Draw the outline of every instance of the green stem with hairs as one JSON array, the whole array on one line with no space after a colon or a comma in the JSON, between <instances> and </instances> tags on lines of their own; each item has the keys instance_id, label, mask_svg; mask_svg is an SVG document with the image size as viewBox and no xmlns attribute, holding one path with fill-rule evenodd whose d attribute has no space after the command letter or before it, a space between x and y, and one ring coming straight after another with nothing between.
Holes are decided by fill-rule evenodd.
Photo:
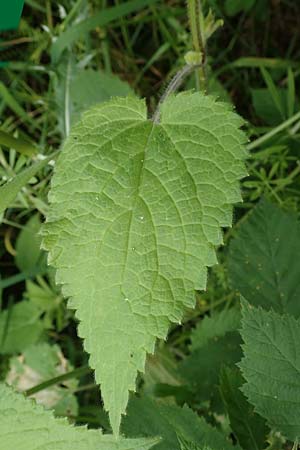
<instances>
[{"instance_id":1,"label":"green stem with hairs","mask_svg":"<svg viewBox=\"0 0 300 450\"><path fill-rule=\"evenodd\" d=\"M196 72L196 81L197 89L206 91L207 86L206 67L205 69L206 59L206 42L204 32L204 23L201 0L187 0L188 13L194 51L201 55L201 64Z\"/></svg>"}]
</instances>

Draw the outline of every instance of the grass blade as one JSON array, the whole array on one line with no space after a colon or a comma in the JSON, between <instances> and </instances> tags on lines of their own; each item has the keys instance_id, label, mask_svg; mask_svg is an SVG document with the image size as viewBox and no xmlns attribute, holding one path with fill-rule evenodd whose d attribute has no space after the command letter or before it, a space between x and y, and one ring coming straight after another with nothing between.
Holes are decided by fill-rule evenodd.
<instances>
[{"instance_id":1,"label":"grass blade","mask_svg":"<svg viewBox=\"0 0 300 450\"><path fill-rule=\"evenodd\" d=\"M109 8L103 10L76 25L69 28L63 33L58 38L53 44L51 54L53 62L57 62L64 49L72 43L83 36L85 34L97 27L106 25L111 22L135 11L139 10L156 2L158 0L132 0L125 3Z\"/></svg>"},{"instance_id":2,"label":"grass blade","mask_svg":"<svg viewBox=\"0 0 300 450\"><path fill-rule=\"evenodd\" d=\"M0 131L0 145L2 145L9 148L12 148L21 153L28 156L32 156L32 155L37 153L37 148L32 144L24 139L20 138L16 138L5 132L1 130Z\"/></svg>"},{"instance_id":3,"label":"grass blade","mask_svg":"<svg viewBox=\"0 0 300 450\"><path fill-rule=\"evenodd\" d=\"M53 159L53 154L47 158L41 161L37 162L30 167L24 170L13 178L13 179L9 181L4 185L0 187L0 214L2 214L5 210L14 200L21 188L40 170L47 165L50 160Z\"/></svg>"}]
</instances>

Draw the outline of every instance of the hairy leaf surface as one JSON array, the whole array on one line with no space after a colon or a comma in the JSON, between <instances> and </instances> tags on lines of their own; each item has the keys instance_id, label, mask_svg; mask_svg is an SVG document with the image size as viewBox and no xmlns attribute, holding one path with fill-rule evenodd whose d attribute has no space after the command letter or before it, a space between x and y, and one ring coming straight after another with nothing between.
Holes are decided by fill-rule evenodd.
<instances>
[{"instance_id":1,"label":"hairy leaf surface","mask_svg":"<svg viewBox=\"0 0 300 450\"><path fill-rule=\"evenodd\" d=\"M3 383L0 383L0 412L1 418L0 425L1 447L6 450L85 450L147 450L159 440L155 438L149 439L124 439L116 440L112 435L103 435L100 430L89 431L83 427L76 427L69 425L67 419L56 419L50 411L46 411L42 406L38 405L32 400L28 400L24 396L13 391L14 390Z\"/></svg>"},{"instance_id":2,"label":"hairy leaf surface","mask_svg":"<svg viewBox=\"0 0 300 450\"><path fill-rule=\"evenodd\" d=\"M145 102L135 98L117 98L87 111L66 142L56 167L49 198L51 205L44 231L44 246L49 252L49 262L58 268L57 281L62 284L65 296L71 297L70 306L76 309L79 322L79 335L85 338L85 348L91 355L90 363L96 372L96 379L100 384L105 407L109 412L113 430L117 435L122 414L126 408L129 390L134 390L137 371L144 371L146 352L153 353L156 338L165 338L170 322L180 322L185 308L194 306L194 289L205 289L207 268L216 262L214 247L222 243L221 227L232 225L232 203L241 200L238 180L245 175L244 160L244 134L238 129L243 121L227 106L199 93L185 93L169 98L162 106L161 123L155 124L147 118Z\"/></svg>"},{"instance_id":3,"label":"hairy leaf surface","mask_svg":"<svg viewBox=\"0 0 300 450\"><path fill-rule=\"evenodd\" d=\"M76 427L69 425L66 419L60 419L54 418L53 414L31 400L27 399L21 394L14 392L13 389L2 383L0 385L0 412L1 418L0 425L1 447L4 450L14 450L18 449L27 450L135 450L147 450L157 442L157 439L141 439L131 440L121 439L117 441L113 436L103 435L99 430L89 431L83 427Z\"/></svg>"},{"instance_id":4,"label":"hairy leaf surface","mask_svg":"<svg viewBox=\"0 0 300 450\"><path fill-rule=\"evenodd\" d=\"M232 283L251 304L269 309L272 307L276 312L287 313L300 317L300 267L299 263L300 245L300 227L295 215L286 213L268 201L263 200L256 206L247 219L240 227L230 246L229 271ZM287 244L287 239L292 245Z\"/></svg>"},{"instance_id":5,"label":"hairy leaf surface","mask_svg":"<svg viewBox=\"0 0 300 450\"><path fill-rule=\"evenodd\" d=\"M243 391L254 406L256 411L268 420L270 425L292 440L300 437L300 352L299 348L300 336L300 321L289 315L280 315L272 311L267 312L259 308L255 308L244 301L242 312L242 337L245 343L243 347L244 351L244 357L240 365L243 375L247 382L243 387Z\"/></svg>"}]
</instances>

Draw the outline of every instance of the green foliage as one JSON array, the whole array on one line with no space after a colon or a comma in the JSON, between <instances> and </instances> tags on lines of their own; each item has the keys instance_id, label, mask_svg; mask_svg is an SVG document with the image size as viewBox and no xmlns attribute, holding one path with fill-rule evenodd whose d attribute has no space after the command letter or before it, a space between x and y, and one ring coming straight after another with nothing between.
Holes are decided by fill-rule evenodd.
<instances>
[{"instance_id":1,"label":"green foliage","mask_svg":"<svg viewBox=\"0 0 300 450\"><path fill-rule=\"evenodd\" d=\"M157 340L154 354L147 355L144 374L142 361L136 383L137 398L131 400L123 428L130 437L162 436L156 447L165 450L241 450L285 450L293 448L280 431L279 415L298 424L298 406L277 403L265 408L273 417L266 417L253 410L270 400L264 393L279 397L288 391L295 402L296 374L288 380L286 359L297 358L299 343L284 346L281 357L269 345L264 377L254 373L266 347L258 340L262 332L247 328L260 352L254 354L252 342L246 345L245 365L249 377L245 381L234 363L241 357L236 289L241 291L250 303L284 315L277 323L272 314L275 346L278 340L292 342L298 322L288 337L283 330L286 312L299 321L299 229L292 211L299 213L299 129L299 27L300 1L192 0L193 23L187 20L186 1L131 0L68 0L26 1L19 30L3 33L1 49L1 70L0 93L1 128L0 135L0 325L0 377L30 395L57 415L67 416L72 423L111 432L109 418L102 405L103 395L115 384L125 393L129 366L135 379L138 352L145 354L154 341L163 315L165 331L172 319L168 339ZM244 126L251 155L247 165L249 176L242 182L243 202L235 208L233 230L225 229L225 247L218 252L219 266L211 271L206 292L196 292L196 308L186 310L184 304L193 305L194 287L204 286L205 247L216 224L211 222L216 211L207 209L226 192L209 163L216 158L220 173L228 168L225 182L232 182L232 161L222 149L235 151L222 121L203 108L194 112L197 125L218 128L218 145L211 145L215 131L205 137L190 121L190 95L176 97L171 114L179 114L174 127L180 152L186 147L198 156L179 164L168 140L162 143L156 126L159 143L151 154L158 155L162 184L152 181L146 195L158 196L163 185L183 195L173 208L166 207L169 197L157 202L155 219L168 217L173 227L156 226L154 234L147 215L142 213L144 236L135 221L129 237L141 239L142 245L133 244L138 262L128 259L124 290L130 312L125 321L110 288L90 309L99 287L114 285L117 263L124 268L124 259L106 247L105 260L98 251L107 211L115 221L109 244L124 253L125 220L115 217L116 207L127 211L136 193L134 188L124 202L123 188L136 187L137 171L132 155L143 154L142 141L151 126L143 109L144 134L133 127L123 132L122 125L130 122L134 113L123 108L121 120L103 124L102 107L92 119L88 111L92 137L81 137L77 147L68 143L68 165L60 177L59 198L65 185L73 188L60 210L68 214L66 227L61 221L64 247L72 262L61 266L59 277L71 282L63 290L76 289L80 311L89 308L77 334L77 321L54 278L55 270L44 265L44 253L39 251L38 228L49 212L48 195L55 161L35 166L37 162L61 148L64 163L64 141L84 110L113 97L136 93L147 100L151 117L170 78L181 73L185 62L205 61L205 65L184 79L178 90L200 88L236 107L246 120ZM2 404L3 391L0 387L0 447L8 450L122 448L141 450L151 443L122 441L122 445L110 436L71 427L52 418L44 427L45 411L26 399L26 418L12 411L24 399L11 391L13 407L4 411ZM172 300L169 287L155 291L155 310L153 315L151 298L142 296L141 274L150 278L157 272L141 272L157 259L151 239L159 233L161 251L164 235L173 236L173 246L160 253L168 278L179 276ZM98 348L98 381L105 372L107 390L100 393L80 335L87 336L88 348ZM191 183L185 178L189 169L197 182L198 194L188 201ZM113 185L108 182L101 197L97 192L118 163ZM198 257L184 265L186 241ZM262 196L272 200L264 212L254 207ZM244 382L257 402L253 405L240 389ZM136 351L130 366L128 342L133 335L135 340L129 343ZM152 337L148 347L143 344L151 322ZM285 371L279 388L273 381ZM56 246L58 258L64 259L62 248ZM115 354L116 376L110 374ZM86 148L95 148L93 156L87 157ZM275 231L280 231L280 242L275 242ZM232 242L228 264L227 242ZM79 194L83 199L78 216ZM72 278L70 263L77 269ZM114 112L121 108L117 99ZM178 206L181 215L172 214ZM16 438L16 428L23 434ZM3 433L4 422L9 434ZM109 201L114 192L114 205ZM184 226L178 221L185 216Z\"/></svg>"},{"instance_id":2,"label":"green foliage","mask_svg":"<svg viewBox=\"0 0 300 450\"><path fill-rule=\"evenodd\" d=\"M22 271L30 271L34 269L39 265L45 265L44 256L40 249L41 241L39 234L38 234L41 226L41 222L38 214L32 215L18 236L16 243L16 254L15 261L18 268Z\"/></svg>"},{"instance_id":3,"label":"green foliage","mask_svg":"<svg viewBox=\"0 0 300 450\"><path fill-rule=\"evenodd\" d=\"M122 4L114 6L114 7L101 10L93 16L79 23L72 27L70 27L56 39L52 46L51 55L54 63L57 63L58 60L65 48L94 28L104 26L122 17L156 2L158 0L129 0Z\"/></svg>"},{"instance_id":4,"label":"green foliage","mask_svg":"<svg viewBox=\"0 0 300 450\"><path fill-rule=\"evenodd\" d=\"M9 207L14 200L18 193L25 184L29 182L34 175L47 165L51 158L51 156L35 163L29 167L25 169L13 178L5 183L5 184L0 186L0 215L4 212L7 207Z\"/></svg>"},{"instance_id":5,"label":"green foliage","mask_svg":"<svg viewBox=\"0 0 300 450\"><path fill-rule=\"evenodd\" d=\"M127 83L122 81L116 76L99 71L88 69L84 70L79 68L74 62L74 58L70 55L63 58L56 70L55 89L55 94L56 106L60 120L59 121L58 127L63 137L69 136L71 126L79 120L82 113L90 107L98 103L102 103L114 96L125 96L129 94L133 94L133 92Z\"/></svg>"},{"instance_id":6,"label":"green foliage","mask_svg":"<svg viewBox=\"0 0 300 450\"><path fill-rule=\"evenodd\" d=\"M104 102L115 96L126 96L134 93L127 83L121 80L116 76L111 74L107 74L103 72L86 69L78 72L71 82L70 87L70 94L73 104L75 121L83 111L96 104Z\"/></svg>"},{"instance_id":7,"label":"green foliage","mask_svg":"<svg viewBox=\"0 0 300 450\"><path fill-rule=\"evenodd\" d=\"M26 280L26 290L23 296L28 299L39 309L42 316L42 320L45 328L53 329L53 322L55 322L56 330L61 331L68 323L71 314L66 311L64 299L56 286L49 284L43 277L37 276L37 283L30 280Z\"/></svg>"},{"instance_id":8,"label":"green foliage","mask_svg":"<svg viewBox=\"0 0 300 450\"><path fill-rule=\"evenodd\" d=\"M258 117L262 119L266 123L269 125L277 125L281 123L282 119L282 115L281 111L283 110L286 117L287 93L287 89L278 89L277 92L279 108L278 108L273 99L268 89L264 88L257 88L251 90L251 94L252 98L253 106Z\"/></svg>"},{"instance_id":9,"label":"green foliage","mask_svg":"<svg viewBox=\"0 0 300 450\"><path fill-rule=\"evenodd\" d=\"M235 236L230 245L228 267L233 286L253 305L260 305L267 309L272 308L276 311L293 315L299 318L300 312L300 286L299 282L300 276L300 268L298 262L300 251L300 229L295 215L288 214L264 199L253 210L245 222L241 224ZM293 245L287 245L286 236Z\"/></svg>"},{"instance_id":10,"label":"green foliage","mask_svg":"<svg viewBox=\"0 0 300 450\"><path fill-rule=\"evenodd\" d=\"M199 322L196 327L191 333L191 350L194 351L201 347L203 347L212 339L218 338L224 336L226 333L235 331L239 328L240 320L240 313L239 309L235 308L225 309L219 312L213 313L213 316L205 316L204 319Z\"/></svg>"},{"instance_id":11,"label":"green foliage","mask_svg":"<svg viewBox=\"0 0 300 450\"><path fill-rule=\"evenodd\" d=\"M212 449L206 446L205 447L201 446L201 447L194 443L188 441L178 436L178 438L180 445L180 450L212 450Z\"/></svg>"},{"instance_id":12,"label":"green foliage","mask_svg":"<svg viewBox=\"0 0 300 450\"><path fill-rule=\"evenodd\" d=\"M23 301L12 306L8 309L4 310L0 313L0 353L4 354L20 352L38 341L44 330L43 325L39 318L41 314L39 310L32 302L27 301Z\"/></svg>"},{"instance_id":13,"label":"green foliage","mask_svg":"<svg viewBox=\"0 0 300 450\"><path fill-rule=\"evenodd\" d=\"M65 296L71 297L70 306L76 309L80 321L79 332L85 339L85 348L91 355L90 362L95 371L114 432L118 433L121 415L126 409L129 390L135 390L136 371L144 371L146 352L153 353L156 338L165 338L170 322L180 322L185 308L194 306L194 289L205 289L208 267L216 262L214 247L223 241L220 227L232 225L232 203L240 200L238 180L245 175L243 144L246 138L238 128L243 122L226 105L197 93L185 93L167 99L162 106L161 123L155 124L148 120L144 101L133 98L117 99L98 106L85 113L81 122L72 131L57 164L50 194L50 208L43 232L43 246L49 253L49 262L58 269L57 282L62 283Z\"/></svg>"},{"instance_id":14,"label":"green foliage","mask_svg":"<svg viewBox=\"0 0 300 450\"><path fill-rule=\"evenodd\" d=\"M1 445L7 450L13 450L17 449L28 450L40 449L57 450L148 450L158 439L146 439L128 440L120 439L118 442L113 436L102 435L99 430L89 431L85 428L81 427L74 427L69 425L66 419L55 419L52 413L48 412L31 400L26 400L21 394L17 394L11 389L1 382L0 387L0 410L1 418L0 425Z\"/></svg>"},{"instance_id":15,"label":"green foliage","mask_svg":"<svg viewBox=\"0 0 300 450\"><path fill-rule=\"evenodd\" d=\"M268 430L264 419L253 411L253 407L249 404L240 389L244 381L239 371L225 366L221 372L220 385L221 394L230 420L231 427L241 447L246 450L261 450L265 448L266 442L266 437Z\"/></svg>"},{"instance_id":16,"label":"green foliage","mask_svg":"<svg viewBox=\"0 0 300 450\"><path fill-rule=\"evenodd\" d=\"M211 400L214 395L218 385L219 375L222 365L227 364L233 364L238 362L242 356L240 346L241 342L240 335L236 332L228 332L225 336L214 338L209 341L201 347L191 353L179 366L179 370L190 390L192 390L197 401L204 401Z\"/></svg>"},{"instance_id":17,"label":"green foliage","mask_svg":"<svg viewBox=\"0 0 300 450\"><path fill-rule=\"evenodd\" d=\"M269 425L282 433L291 440L296 440L300 435L300 387L299 383L300 375L299 345L300 335L300 321L289 315L279 315L273 311L267 312L260 308L256 308L243 301L242 310L242 327L241 334L244 341L243 349L244 356L240 365L246 383L243 387L243 391L258 413L267 419Z\"/></svg>"},{"instance_id":18,"label":"green foliage","mask_svg":"<svg viewBox=\"0 0 300 450\"><path fill-rule=\"evenodd\" d=\"M226 0L225 3L225 8L226 12L229 16L233 16L243 11L247 12L252 8L255 3L256 0Z\"/></svg>"},{"instance_id":19,"label":"green foliage","mask_svg":"<svg viewBox=\"0 0 300 450\"><path fill-rule=\"evenodd\" d=\"M170 405L154 401L146 397L140 399L133 397L129 403L127 414L124 418L122 429L126 436L132 437L141 436L162 436L162 441L152 448L154 450L181 450L178 437L194 444L201 448L206 446L216 450L240 450L239 446L233 446L224 434L209 424L202 418L198 417L192 410L185 406L181 408L175 405Z\"/></svg>"},{"instance_id":20,"label":"green foliage","mask_svg":"<svg viewBox=\"0 0 300 450\"><path fill-rule=\"evenodd\" d=\"M20 392L26 391L42 382L66 373L73 369L73 368L65 358L57 345L51 345L46 342L43 342L27 347L21 355L11 358L9 370L6 376L5 381L10 385ZM38 392L31 397L48 409L53 409L56 415L61 416L65 416L70 415L75 417L78 412L77 400L73 392L76 389L78 384L77 380L71 379L72 380L62 381L58 384Z\"/></svg>"},{"instance_id":21,"label":"green foliage","mask_svg":"<svg viewBox=\"0 0 300 450\"><path fill-rule=\"evenodd\" d=\"M35 146L29 142L21 138L16 138L7 133L2 130L0 130L0 145L6 146L4 147L12 148L21 153L25 155L31 156L35 154L37 150Z\"/></svg>"}]
</instances>

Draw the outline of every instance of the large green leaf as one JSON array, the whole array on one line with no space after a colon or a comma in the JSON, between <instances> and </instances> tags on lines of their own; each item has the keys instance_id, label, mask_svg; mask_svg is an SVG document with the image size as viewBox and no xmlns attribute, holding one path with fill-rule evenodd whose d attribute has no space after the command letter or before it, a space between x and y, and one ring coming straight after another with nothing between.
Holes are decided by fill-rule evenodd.
<instances>
[{"instance_id":1,"label":"large green leaf","mask_svg":"<svg viewBox=\"0 0 300 450\"><path fill-rule=\"evenodd\" d=\"M180 441L184 440L200 447L200 448L208 446L215 450L241 450L239 446L233 446L231 442L227 439L227 436L209 424L202 418L186 406L182 408L175 405L170 405L160 402L156 402L147 397L141 398L134 397L129 401L128 412L123 422L122 428L126 436L132 437L141 436L162 436L161 442L156 445L152 450L181 450L181 445Z\"/></svg>"},{"instance_id":2,"label":"large green leaf","mask_svg":"<svg viewBox=\"0 0 300 450\"><path fill-rule=\"evenodd\" d=\"M122 414L126 408L129 390L134 390L137 371L143 371L147 352L153 353L156 338L165 338L170 322L180 322L186 307L194 306L194 289L205 289L208 267L216 262L214 247L222 242L221 226L231 226L232 216L232 203L241 200L238 180L245 175L244 160L246 153L243 146L245 138L239 127L243 122L228 106L200 93L185 93L169 98L162 107L160 124L148 120L145 102L135 98L117 98L85 112L81 122L74 128L66 142L56 167L49 198L50 208L43 232L43 245L49 252L49 262L57 268L57 282L63 284L63 295L71 297L70 306L76 309L80 322L79 333L85 340L85 348L91 354L90 363L96 373L96 380L100 384L105 407L109 412L113 430L117 435Z\"/></svg>"},{"instance_id":3,"label":"large green leaf","mask_svg":"<svg viewBox=\"0 0 300 450\"><path fill-rule=\"evenodd\" d=\"M241 332L244 343L244 357L240 365L244 377L247 382L243 387L243 391L254 406L256 411L268 420L270 426L282 432L288 439L295 440L300 437L300 354L299 350L300 334L300 320L288 315L280 315L272 311L268 312L243 302L242 315L242 328Z\"/></svg>"},{"instance_id":4,"label":"large green leaf","mask_svg":"<svg viewBox=\"0 0 300 450\"><path fill-rule=\"evenodd\" d=\"M274 205L263 199L255 208L244 223L240 227L230 246L230 252L228 265L231 279L234 286L250 303L267 309L271 308L282 313L286 312L299 317L300 313L300 267L299 263L300 245L300 227L295 216L284 212Z\"/></svg>"},{"instance_id":5,"label":"large green leaf","mask_svg":"<svg viewBox=\"0 0 300 450\"><path fill-rule=\"evenodd\" d=\"M234 368L224 367L221 372L220 383L221 394L230 420L230 424L233 432L244 450L261 450L265 448L266 444L266 438L268 431L269 431L264 419L253 411L253 406L249 404L240 389L244 381L238 369Z\"/></svg>"},{"instance_id":6,"label":"large green leaf","mask_svg":"<svg viewBox=\"0 0 300 450\"><path fill-rule=\"evenodd\" d=\"M15 393L13 389L2 383L0 385L0 414L1 418L0 423L1 449L10 450L88 450L147 450L158 441L156 439L143 439L129 440L121 439L117 441L114 437L107 435L102 435L99 430L89 431L83 427L76 427L69 425L66 419L56 419L51 412L45 410L31 400L26 399L22 394Z\"/></svg>"}]
</instances>

